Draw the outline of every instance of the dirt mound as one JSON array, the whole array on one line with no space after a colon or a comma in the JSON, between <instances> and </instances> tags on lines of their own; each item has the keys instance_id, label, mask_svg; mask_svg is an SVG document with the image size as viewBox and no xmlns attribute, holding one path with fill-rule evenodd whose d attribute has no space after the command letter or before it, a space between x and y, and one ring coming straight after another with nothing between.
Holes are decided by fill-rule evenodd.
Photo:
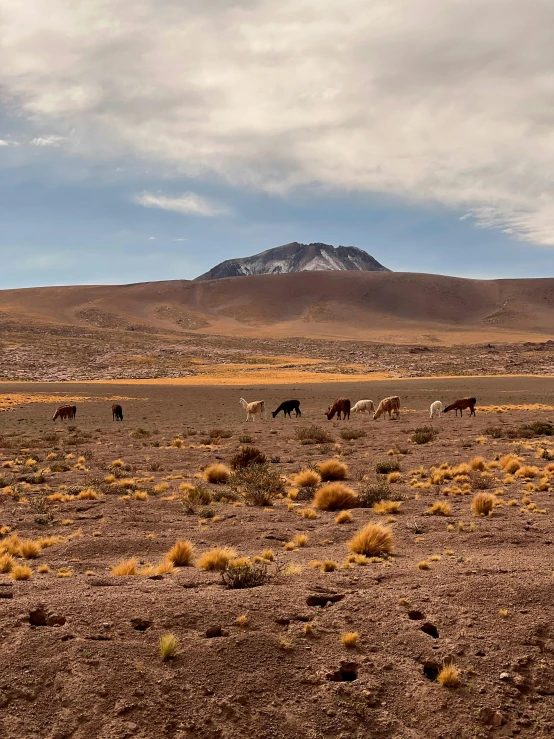
<instances>
[{"instance_id":1,"label":"dirt mound","mask_svg":"<svg viewBox=\"0 0 554 739\"><path fill-rule=\"evenodd\" d=\"M394 339L407 340L426 331L454 344L466 334L489 336L513 333L520 339L526 333L545 336L550 334L554 325L554 279L489 280L485 281L423 274L354 272L314 272L276 275L262 275L197 282L176 281L114 286L83 286L0 291L0 315L9 316L9 321L30 324L94 325L105 328L116 326L133 330L138 323L141 329L186 331L267 337L296 336L378 340Z\"/></svg>"}]
</instances>

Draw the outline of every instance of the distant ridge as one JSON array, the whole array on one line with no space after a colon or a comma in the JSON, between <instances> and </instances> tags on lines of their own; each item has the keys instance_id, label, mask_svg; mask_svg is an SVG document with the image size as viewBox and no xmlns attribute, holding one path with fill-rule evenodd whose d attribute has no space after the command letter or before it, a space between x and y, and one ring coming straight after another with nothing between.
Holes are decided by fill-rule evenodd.
<instances>
[{"instance_id":1,"label":"distant ridge","mask_svg":"<svg viewBox=\"0 0 554 739\"><path fill-rule=\"evenodd\" d=\"M295 242L273 248L249 257L226 260L194 279L207 280L250 275L275 274L321 271L359 271L386 272L390 271L366 252L354 246L341 246L337 247L321 243L302 244Z\"/></svg>"}]
</instances>

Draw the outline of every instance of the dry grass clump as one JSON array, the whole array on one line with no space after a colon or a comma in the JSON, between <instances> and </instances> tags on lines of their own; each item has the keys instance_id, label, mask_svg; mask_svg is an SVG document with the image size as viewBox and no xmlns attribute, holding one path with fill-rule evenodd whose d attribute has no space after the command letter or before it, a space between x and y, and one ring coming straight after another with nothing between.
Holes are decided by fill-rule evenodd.
<instances>
[{"instance_id":1,"label":"dry grass clump","mask_svg":"<svg viewBox=\"0 0 554 739\"><path fill-rule=\"evenodd\" d=\"M475 514L480 516L491 515L495 504L495 497L489 493L479 493L474 496L471 505L471 507Z\"/></svg>"},{"instance_id":2,"label":"dry grass clump","mask_svg":"<svg viewBox=\"0 0 554 739\"><path fill-rule=\"evenodd\" d=\"M451 506L446 502L441 501L437 501L424 512L428 515L432 515L451 516Z\"/></svg>"},{"instance_id":3,"label":"dry grass clump","mask_svg":"<svg viewBox=\"0 0 554 739\"><path fill-rule=\"evenodd\" d=\"M324 482L328 481L345 480L348 474L348 468L346 464L336 459L329 459L318 464L318 468L321 478Z\"/></svg>"},{"instance_id":4,"label":"dry grass clump","mask_svg":"<svg viewBox=\"0 0 554 739\"><path fill-rule=\"evenodd\" d=\"M0 572L4 573L8 573L12 570L15 565L15 561L10 553L5 553L0 556Z\"/></svg>"},{"instance_id":5,"label":"dry grass clump","mask_svg":"<svg viewBox=\"0 0 554 739\"><path fill-rule=\"evenodd\" d=\"M423 560L418 563L418 569L423 570L429 570L430 568L429 564L427 561Z\"/></svg>"},{"instance_id":6,"label":"dry grass clump","mask_svg":"<svg viewBox=\"0 0 554 739\"><path fill-rule=\"evenodd\" d=\"M299 564L295 563L291 563L283 570L283 574L288 576L291 575L296 575L301 573L303 569L303 567Z\"/></svg>"},{"instance_id":7,"label":"dry grass clump","mask_svg":"<svg viewBox=\"0 0 554 739\"><path fill-rule=\"evenodd\" d=\"M78 499L83 500L98 500L102 496L93 489L88 489L80 492L77 496Z\"/></svg>"},{"instance_id":8,"label":"dry grass clump","mask_svg":"<svg viewBox=\"0 0 554 739\"><path fill-rule=\"evenodd\" d=\"M321 510L332 511L352 508L356 506L358 500L355 492L347 486L339 482L333 482L322 485L317 491L313 501L315 508Z\"/></svg>"},{"instance_id":9,"label":"dry grass clump","mask_svg":"<svg viewBox=\"0 0 554 739\"><path fill-rule=\"evenodd\" d=\"M249 624L249 620L247 615L245 614L240 614L236 619L235 623L239 626L243 628L246 628Z\"/></svg>"},{"instance_id":10,"label":"dry grass clump","mask_svg":"<svg viewBox=\"0 0 554 739\"><path fill-rule=\"evenodd\" d=\"M169 551L166 555L168 560L178 567L191 566L193 562L194 546L190 540L178 540Z\"/></svg>"},{"instance_id":11,"label":"dry grass clump","mask_svg":"<svg viewBox=\"0 0 554 739\"><path fill-rule=\"evenodd\" d=\"M243 469L252 465L265 465L267 461L266 455L262 453L259 449L253 446L244 446L231 458L230 462L232 470L238 470Z\"/></svg>"},{"instance_id":12,"label":"dry grass clump","mask_svg":"<svg viewBox=\"0 0 554 739\"><path fill-rule=\"evenodd\" d=\"M299 513L303 518L311 520L319 518L318 517L318 515L314 509L310 508L305 508L307 509L301 509L300 508Z\"/></svg>"},{"instance_id":13,"label":"dry grass clump","mask_svg":"<svg viewBox=\"0 0 554 739\"><path fill-rule=\"evenodd\" d=\"M41 547L39 542L32 540L21 540L19 544L19 548L17 554L25 559L34 559L39 557L41 552Z\"/></svg>"},{"instance_id":14,"label":"dry grass clump","mask_svg":"<svg viewBox=\"0 0 554 739\"><path fill-rule=\"evenodd\" d=\"M352 515L349 511L345 510L342 510L335 518L335 522L339 524L347 523L351 521L352 521Z\"/></svg>"},{"instance_id":15,"label":"dry grass clump","mask_svg":"<svg viewBox=\"0 0 554 739\"><path fill-rule=\"evenodd\" d=\"M321 481L321 477L319 473L314 470L309 468L305 468L298 473L294 476L294 484L300 488L309 487L314 487L318 485Z\"/></svg>"},{"instance_id":16,"label":"dry grass clump","mask_svg":"<svg viewBox=\"0 0 554 739\"><path fill-rule=\"evenodd\" d=\"M203 476L206 481L213 484L218 484L227 483L231 474L230 470L225 464L217 463L207 467L204 471Z\"/></svg>"},{"instance_id":17,"label":"dry grass clump","mask_svg":"<svg viewBox=\"0 0 554 739\"><path fill-rule=\"evenodd\" d=\"M264 549L261 555L263 559L270 561L274 561L275 556L273 550L269 549Z\"/></svg>"},{"instance_id":18,"label":"dry grass clump","mask_svg":"<svg viewBox=\"0 0 554 739\"><path fill-rule=\"evenodd\" d=\"M305 534L296 534L292 541L295 545L297 547L302 547L306 546L309 537Z\"/></svg>"},{"instance_id":19,"label":"dry grass clump","mask_svg":"<svg viewBox=\"0 0 554 739\"><path fill-rule=\"evenodd\" d=\"M30 580L33 574L31 568L26 565L19 565L15 564L12 568L9 574L9 577L15 580Z\"/></svg>"},{"instance_id":20,"label":"dry grass clump","mask_svg":"<svg viewBox=\"0 0 554 739\"><path fill-rule=\"evenodd\" d=\"M304 445L315 444L325 444L333 442L333 438L324 430L316 425L311 425L313 426L297 429L296 435L299 442Z\"/></svg>"},{"instance_id":21,"label":"dry grass clump","mask_svg":"<svg viewBox=\"0 0 554 739\"><path fill-rule=\"evenodd\" d=\"M396 513L399 511L402 504L400 501L391 501L383 500L378 502L373 505L373 509L376 514L381 515Z\"/></svg>"},{"instance_id":22,"label":"dry grass clump","mask_svg":"<svg viewBox=\"0 0 554 739\"><path fill-rule=\"evenodd\" d=\"M525 478L529 479L537 477L540 473L540 470L534 466L527 465L521 467L516 471L515 476L517 478Z\"/></svg>"},{"instance_id":23,"label":"dry grass clump","mask_svg":"<svg viewBox=\"0 0 554 739\"><path fill-rule=\"evenodd\" d=\"M376 523L368 523L365 527L359 530L352 538L347 545L350 551L356 554L362 554L368 556L374 556L382 554L391 554L394 549L394 542L391 529L380 524Z\"/></svg>"},{"instance_id":24,"label":"dry grass clump","mask_svg":"<svg viewBox=\"0 0 554 739\"><path fill-rule=\"evenodd\" d=\"M437 681L441 686L446 687L457 687L459 684L459 671L454 664L448 664L444 665L438 674Z\"/></svg>"},{"instance_id":25,"label":"dry grass clump","mask_svg":"<svg viewBox=\"0 0 554 739\"><path fill-rule=\"evenodd\" d=\"M471 470L478 471L486 471L486 466L485 462L483 458L479 456L472 458L469 464Z\"/></svg>"},{"instance_id":26,"label":"dry grass clump","mask_svg":"<svg viewBox=\"0 0 554 739\"><path fill-rule=\"evenodd\" d=\"M320 568L322 572L332 572L336 570L337 568L337 564L335 561L331 560L324 560L321 564Z\"/></svg>"},{"instance_id":27,"label":"dry grass clump","mask_svg":"<svg viewBox=\"0 0 554 739\"><path fill-rule=\"evenodd\" d=\"M138 562L136 558L132 558L123 561L118 564L113 566L111 570L111 574L115 576L133 576L138 574Z\"/></svg>"},{"instance_id":28,"label":"dry grass clump","mask_svg":"<svg viewBox=\"0 0 554 739\"><path fill-rule=\"evenodd\" d=\"M509 474L514 474L521 466L520 458L513 454L507 454L499 460L501 467Z\"/></svg>"},{"instance_id":29,"label":"dry grass clump","mask_svg":"<svg viewBox=\"0 0 554 739\"><path fill-rule=\"evenodd\" d=\"M395 471L388 474L387 479L388 483L392 484L397 483L402 481L402 476L400 472Z\"/></svg>"},{"instance_id":30,"label":"dry grass clump","mask_svg":"<svg viewBox=\"0 0 554 739\"><path fill-rule=\"evenodd\" d=\"M197 561L197 566L202 569L209 571L223 571L228 565L230 561L236 558L237 554L235 550L230 547L216 547L202 554Z\"/></svg>"},{"instance_id":31,"label":"dry grass clump","mask_svg":"<svg viewBox=\"0 0 554 739\"><path fill-rule=\"evenodd\" d=\"M359 636L359 632L346 632L341 635L341 643L347 648L352 648L356 647L358 640Z\"/></svg>"},{"instance_id":32,"label":"dry grass clump","mask_svg":"<svg viewBox=\"0 0 554 739\"><path fill-rule=\"evenodd\" d=\"M163 662L170 660L176 656L179 644L177 637L173 634L169 633L160 636L158 646L160 656Z\"/></svg>"}]
</instances>

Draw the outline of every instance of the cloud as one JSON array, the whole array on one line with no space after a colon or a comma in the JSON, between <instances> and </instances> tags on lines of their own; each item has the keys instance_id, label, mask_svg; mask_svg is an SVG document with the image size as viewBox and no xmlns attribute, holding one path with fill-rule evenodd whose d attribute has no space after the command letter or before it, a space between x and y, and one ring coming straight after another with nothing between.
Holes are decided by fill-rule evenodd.
<instances>
[{"instance_id":1,"label":"cloud","mask_svg":"<svg viewBox=\"0 0 554 739\"><path fill-rule=\"evenodd\" d=\"M130 155L148 161L164 175L216 176L229 183L293 197L296 188L384 193L462 210L480 227L500 229L524 241L554 246L554 45L551 38L554 4L546 0L442 0L303 0L245 0L178 3L168 0L115 0L111 3L50 1L48 14L43 13L43 0L1 0L0 53L0 85L18 114L65 137L73 130L79 141L79 152L94 161ZM212 216L199 200L151 195L148 206Z\"/></svg>"},{"instance_id":2,"label":"cloud","mask_svg":"<svg viewBox=\"0 0 554 739\"><path fill-rule=\"evenodd\" d=\"M157 240L157 237L153 236L151 236L147 239L152 241L154 240Z\"/></svg>"},{"instance_id":3,"label":"cloud","mask_svg":"<svg viewBox=\"0 0 554 739\"><path fill-rule=\"evenodd\" d=\"M49 136L36 137L31 140L31 145L38 147L59 147L62 141L66 140L66 138L62 136L52 135L47 135Z\"/></svg>"},{"instance_id":4,"label":"cloud","mask_svg":"<svg viewBox=\"0 0 554 739\"><path fill-rule=\"evenodd\" d=\"M229 214L230 210L225 206L202 197L194 193L190 192L177 197L169 197L159 194L155 194L144 192L133 198L134 202L145 207L156 208L178 212L187 215L191 215L207 217L212 217Z\"/></svg>"}]
</instances>

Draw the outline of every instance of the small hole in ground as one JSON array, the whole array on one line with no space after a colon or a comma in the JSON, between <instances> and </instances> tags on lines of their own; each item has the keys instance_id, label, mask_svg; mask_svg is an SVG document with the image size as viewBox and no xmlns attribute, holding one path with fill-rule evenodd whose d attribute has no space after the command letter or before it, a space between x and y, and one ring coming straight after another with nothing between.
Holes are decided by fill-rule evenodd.
<instances>
[{"instance_id":1,"label":"small hole in ground","mask_svg":"<svg viewBox=\"0 0 554 739\"><path fill-rule=\"evenodd\" d=\"M417 610L410 610L409 609L408 614L409 619L414 620L422 620L424 619L424 615L421 611Z\"/></svg>"},{"instance_id":2,"label":"small hole in ground","mask_svg":"<svg viewBox=\"0 0 554 739\"><path fill-rule=\"evenodd\" d=\"M429 635L433 638L439 638L439 633L437 628L433 623L426 622L421 626L421 630L425 633Z\"/></svg>"},{"instance_id":3,"label":"small hole in ground","mask_svg":"<svg viewBox=\"0 0 554 739\"><path fill-rule=\"evenodd\" d=\"M358 677L358 664L351 662L341 662L338 670L327 675L327 680L338 682L350 682L355 681Z\"/></svg>"},{"instance_id":4,"label":"small hole in ground","mask_svg":"<svg viewBox=\"0 0 554 739\"><path fill-rule=\"evenodd\" d=\"M432 681L436 681L439 673L439 667L434 663L425 663L423 667L423 673L426 678Z\"/></svg>"}]
</instances>

